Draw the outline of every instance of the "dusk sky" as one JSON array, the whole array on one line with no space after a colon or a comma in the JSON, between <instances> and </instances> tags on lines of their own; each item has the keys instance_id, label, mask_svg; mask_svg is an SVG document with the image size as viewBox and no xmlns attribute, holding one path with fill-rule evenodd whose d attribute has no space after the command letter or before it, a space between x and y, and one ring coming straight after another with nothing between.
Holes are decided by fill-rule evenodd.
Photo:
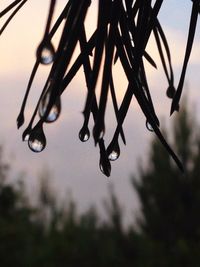
<instances>
[{"instance_id":1,"label":"dusk sky","mask_svg":"<svg viewBox=\"0 0 200 267\"><path fill-rule=\"evenodd\" d=\"M24 7L16 16L0 38L0 105L1 109L0 116L1 125L0 136L7 157L11 162L13 173L25 171L25 177L30 191L33 195L39 179L38 174L46 167L52 174L51 181L59 195L64 195L70 188L73 198L78 202L80 210L84 210L92 203L101 203L102 199L108 196L108 184L113 183L116 191L126 211L126 218L134 215L129 209L138 206L137 201L130 184L130 176L137 172L138 161L145 160L144 155L148 152L149 144L153 134L145 129L145 120L134 99L124 125L124 130L128 146L121 145L121 157L112 164L112 173L110 178L105 177L99 170L99 150L95 148L92 138L86 143L81 143L78 138L78 133L82 125L82 111L85 101L86 90L84 78L81 71L63 95L62 104L62 112L58 121L53 124L45 126L45 132L47 139L47 148L40 154L31 152L26 143L21 141L21 135L25 127L17 131L16 120L31 70L34 63L36 48L42 37L46 20L49 0L38 1L29 0ZM175 72L175 82L177 86L183 60L191 9L191 0L168 0L164 2L159 18L168 38L172 51L172 60ZM173 118L169 118L170 102L165 95L167 84L153 40L147 49L158 65L157 71L148 66L148 75L150 82L152 94L156 110L160 118L168 125ZM200 28L198 23L198 27L186 79L187 83L186 90L190 100L190 105L195 106L196 113L200 115ZM43 86L49 67L44 66L40 68L32 89L26 112L26 121L27 125ZM96 25L96 13L97 1L93 0L87 19L88 35L92 32L92 28ZM107 118L108 125L106 129L109 137L113 130L112 117L110 114ZM60 12L66 1L62 0L57 0L56 15ZM124 78L118 69L118 87L124 87ZM0 10L12 1L2 0L0 6ZM110 100L108 106L108 114L112 113L110 107ZM0 19L1 26L5 19ZM56 36L54 43L59 40Z\"/></svg>"}]
</instances>

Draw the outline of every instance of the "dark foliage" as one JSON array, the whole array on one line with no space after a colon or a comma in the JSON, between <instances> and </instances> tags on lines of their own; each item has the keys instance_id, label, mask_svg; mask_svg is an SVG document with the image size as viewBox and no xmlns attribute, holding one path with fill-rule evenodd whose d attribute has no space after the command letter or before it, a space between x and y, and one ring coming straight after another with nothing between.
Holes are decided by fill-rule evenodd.
<instances>
[{"instance_id":1,"label":"dark foliage","mask_svg":"<svg viewBox=\"0 0 200 267\"><path fill-rule=\"evenodd\" d=\"M200 149L200 136L196 135L197 129L186 108L175 123L173 129L173 138L187 169L186 175L180 175L169 156L157 140L153 140L150 153L148 168L141 168L139 178L131 178L138 193L141 204L141 215L138 221L137 232L134 224L125 230L123 226L123 210L112 188L109 192L109 196L105 206L108 217L107 221L102 221L94 207L89 208L83 215L77 215L75 202L69 200L58 206L55 195L50 187L47 174L44 174L38 194L38 205L34 207L30 204L25 194L22 183L11 185L6 182L8 167L4 162L1 154L0 161L0 251L1 266L6 267L12 266L49 267L69 266L74 267L84 266L91 267L125 266L148 267L162 266L187 267L198 267L200 262L200 217L199 213L200 207L200 184L199 171Z\"/></svg>"},{"instance_id":2,"label":"dark foliage","mask_svg":"<svg viewBox=\"0 0 200 267\"><path fill-rule=\"evenodd\" d=\"M155 139L152 144L152 148L150 156L148 169L141 168L140 175L140 179L133 178L134 187L137 189L142 206L142 217L139 218L139 224L141 228L141 233L145 238L151 249L149 261L153 263L147 266L172 266L176 267L191 266L199 266L200 260L199 254L200 244L200 216L199 212L200 206L200 174L199 170L200 150L200 143L199 128L185 106L179 116L175 121L172 134L173 136L174 145L179 153L186 169L185 174L178 172L173 163L158 142Z\"/></svg>"}]
</instances>

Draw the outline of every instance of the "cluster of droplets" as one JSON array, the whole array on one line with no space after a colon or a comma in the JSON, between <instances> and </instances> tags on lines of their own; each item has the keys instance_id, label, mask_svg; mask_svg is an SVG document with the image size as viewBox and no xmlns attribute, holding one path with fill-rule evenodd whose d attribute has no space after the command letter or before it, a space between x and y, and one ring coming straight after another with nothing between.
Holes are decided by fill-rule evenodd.
<instances>
[{"instance_id":1,"label":"cluster of droplets","mask_svg":"<svg viewBox=\"0 0 200 267\"><path fill-rule=\"evenodd\" d=\"M50 99L51 93L50 86L47 91L42 97L39 105L38 112L39 116L41 120L39 122L33 129L29 129L24 133L23 138L24 141L28 141L28 145L30 149L34 152L38 153L43 151L46 146L46 138L43 129L43 123L50 123L55 122L58 118L61 112L61 100L59 96L57 98L55 102L52 106L48 114L46 114L47 109ZM118 159L120 155L120 149L119 144L117 139L112 141L109 146L105 149L103 138L106 131L101 130L98 134L97 142L100 144L100 158L99 165L100 169L105 176L110 176L111 166L110 162L114 161ZM38 46L37 53L37 59L40 64L46 65L50 64L54 61L55 55L55 50L51 42L45 43L47 44L42 43ZM79 139L83 142L88 141L90 137L90 133L89 129L87 125L83 125L83 126L79 132ZM146 120L146 126L149 131L153 131L153 126ZM168 88L168 93L171 97L172 92L172 88Z\"/></svg>"},{"instance_id":2,"label":"cluster of droplets","mask_svg":"<svg viewBox=\"0 0 200 267\"><path fill-rule=\"evenodd\" d=\"M111 161L114 161L118 159L120 155L120 149L118 141L114 139L107 148L108 149L105 149L104 140L103 141L104 132L100 132L100 135L97 142L99 144L100 152L100 156L99 165L101 172L105 175L109 177L111 172ZM88 141L90 137L90 133L89 129L87 125L83 125L79 132L79 137L80 141L84 142Z\"/></svg>"},{"instance_id":3,"label":"cluster of droplets","mask_svg":"<svg viewBox=\"0 0 200 267\"><path fill-rule=\"evenodd\" d=\"M140 4L140 1L99 1L98 21L97 28L88 40L85 28L85 19L91 0L66 1L68 2L53 26L51 25L55 7L56 0L50 0L49 13L43 38L36 51L36 61L29 82L20 113L17 120L18 128L24 123L24 107L33 79L40 64L47 65L53 63L47 81L28 127L23 134L23 140L28 142L29 148L35 152L42 152L46 146L46 139L43 128L46 123L53 123L58 119L61 112L61 95L75 76L80 68L83 67L88 91L85 108L83 113L85 118L83 125L79 132L79 138L83 143L90 139L90 131L88 127L91 113L94 118L94 127L92 133L95 145L99 145L100 155L99 165L101 170L106 176L110 176L112 162L120 157L119 135L125 145L126 143L122 127L133 96L135 97L146 118L146 128L150 131L155 133L180 168L182 169L181 163L162 135L159 129L159 121L155 113L146 75L146 67L142 58L156 69L155 61L145 50L152 32L155 38L158 50L168 83L166 94L172 101L171 114L178 109L187 66L194 36L199 9L198 1L193 1L190 29L183 67L177 91L174 87L174 80L170 52L166 38L157 16L163 1L157 1L153 3ZM106 106L109 92L111 96L117 121L117 126L113 138L107 148L104 143ZM119 107L114 83L112 67L118 60L118 58L127 79L128 85L123 98ZM53 37L62 24L61 36L56 53L52 43ZM102 79L100 96L98 101L95 90L97 85L99 74ZM77 43L80 43L80 53L73 64L72 59ZM1 13L1 17L16 5L21 1L14 1ZM39 118L38 124L32 125L37 114ZM6 23L7 24L17 10L16 9ZM144 10L148 16L143 16ZM94 57L91 61L89 56Z\"/></svg>"},{"instance_id":4,"label":"cluster of droplets","mask_svg":"<svg viewBox=\"0 0 200 267\"><path fill-rule=\"evenodd\" d=\"M44 100L48 97L45 95L43 100L41 101L39 111L39 115L41 119L35 127L29 131L28 131L24 137L24 141L28 140L28 145L30 149L34 152L39 152L43 151L46 146L46 138L43 129L43 123L51 123L57 120L60 114L61 110L61 105L60 98L57 99L55 103L52 107L50 111L46 117L45 116L45 112L47 109L48 102L47 102Z\"/></svg>"},{"instance_id":5,"label":"cluster of droplets","mask_svg":"<svg viewBox=\"0 0 200 267\"><path fill-rule=\"evenodd\" d=\"M48 114L46 114L47 109L49 104L51 92L49 89L42 97L39 105L38 112L40 119L38 123L37 123L32 129L30 125L24 132L22 137L23 141L27 141L29 147L32 151L37 153L41 152L45 149L46 145L46 138L44 133L43 126L44 122L47 123L51 123L57 120L61 112L61 102L60 97L58 97L53 105L50 110ZM55 57L55 50L51 42L43 43L42 41L40 45L39 45L36 53L37 59L40 64L47 65L52 63Z\"/></svg>"},{"instance_id":6,"label":"cluster of droplets","mask_svg":"<svg viewBox=\"0 0 200 267\"><path fill-rule=\"evenodd\" d=\"M54 103L50 103L51 101L51 86L49 86L47 90L43 93L38 108L38 114L40 118L39 122L32 128L32 126L30 126L24 131L23 138L24 141L28 141L28 145L31 150L37 153L43 151L46 146L46 139L43 128L44 123L50 123L55 122L58 118L61 112L61 100L59 94L57 96ZM119 158L120 154L120 147L118 142L119 132L115 137L115 135L106 150L103 138L105 133L105 128L103 124L95 124L93 131L93 135L95 143L99 145L100 153L99 167L103 174L110 177L111 169L111 163ZM48 36L45 35L36 52L37 60L38 63L45 65L51 64L55 58L55 50L53 45L50 39L46 38ZM90 136L90 131L88 127L87 123L85 123L79 132L79 139L83 142L89 141ZM173 98L175 93L175 89L171 83L166 92L166 93L169 98ZM154 128L150 122L146 119L146 127L149 131L154 132ZM148 99L148 93L144 90L145 95Z\"/></svg>"}]
</instances>

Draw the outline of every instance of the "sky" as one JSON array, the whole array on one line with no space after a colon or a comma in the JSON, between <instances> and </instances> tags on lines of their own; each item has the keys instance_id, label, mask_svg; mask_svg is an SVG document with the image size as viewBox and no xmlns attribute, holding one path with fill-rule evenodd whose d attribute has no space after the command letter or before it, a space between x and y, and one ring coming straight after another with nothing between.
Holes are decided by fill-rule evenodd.
<instances>
[{"instance_id":1,"label":"sky","mask_svg":"<svg viewBox=\"0 0 200 267\"><path fill-rule=\"evenodd\" d=\"M37 188L40 174L44 169L48 169L51 176L50 180L55 189L56 194L60 197L69 194L76 200L80 211L84 211L91 204L95 204L102 210L102 199L108 198L108 185L113 183L116 192L122 204L126 219L131 220L137 215L139 207L137 197L132 188L130 181L131 175L136 174L138 163L145 164L146 155L149 150L149 143L154 135L145 129L145 120L135 100L133 101L124 125L124 130L128 146L121 145L121 157L112 164L112 174L110 178L105 177L99 170L99 153L92 139L85 143L81 143L78 138L78 133L82 125L83 118L81 112L84 106L86 91L83 75L81 71L77 77L69 86L63 96L62 103L62 112L58 121L53 124L45 126L45 132L47 139L47 147L42 153L36 154L29 150L27 143L22 142L21 135L25 127L17 131L16 120L34 61L36 48L42 37L47 16L48 0L38 1L29 0L22 10L17 15L0 38L0 119L1 123L0 142L4 147L6 156L12 166L12 179L16 179L20 173L24 173L25 181L28 187L29 193L34 198ZM159 18L163 26L172 50L172 60L175 72L175 83L177 84L180 76L181 66L183 59L191 7L191 1L168 0L164 2ZM167 124L173 119L169 117L170 102L165 96L167 85L154 44L152 39L147 49L155 60L158 66L157 71L147 66L153 100L159 117ZM198 23L198 28L187 74L186 87L192 106L195 106L197 117L200 112L200 94L199 90L200 78L200 32ZM43 66L39 70L32 89L26 112L26 123L28 123L50 67ZM87 31L89 36L96 22L96 13L97 1L93 0L87 19ZM107 125L106 131L110 136L114 128L112 111L108 101L108 108ZM124 79L119 68L116 82L119 89L124 87ZM56 16L60 12L66 1L62 0L57 0ZM12 1L2 0L0 6L0 10ZM58 35L53 42L58 42ZM4 20L0 19L0 27ZM119 100L123 97L119 93Z\"/></svg>"}]
</instances>

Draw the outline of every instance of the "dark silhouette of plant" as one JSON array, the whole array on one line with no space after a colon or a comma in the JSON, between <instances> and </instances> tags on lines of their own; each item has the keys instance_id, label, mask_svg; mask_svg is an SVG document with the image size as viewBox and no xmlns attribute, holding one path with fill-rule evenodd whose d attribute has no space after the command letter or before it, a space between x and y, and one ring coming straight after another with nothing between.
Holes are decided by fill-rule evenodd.
<instances>
[{"instance_id":1,"label":"dark silhouette of plant","mask_svg":"<svg viewBox=\"0 0 200 267\"><path fill-rule=\"evenodd\" d=\"M199 213L200 205L200 175L199 171L200 149L200 141L199 128L195 120L192 116L192 112L189 112L185 104L182 111L175 121L172 131L173 142L177 150L186 169L185 174L178 172L170 158L165 152L157 140L153 140L151 148L148 166L147 168L140 168L139 179L133 177L133 183L138 193L142 205L141 216L138 222L141 229L141 233L149 247L151 252L149 255L149 266L199 266L200 259L199 255L200 243L200 217Z\"/></svg>"},{"instance_id":2,"label":"dark silhouette of plant","mask_svg":"<svg viewBox=\"0 0 200 267\"><path fill-rule=\"evenodd\" d=\"M137 191L141 202L141 214L138 218L138 226L133 224L126 228L123 227L123 209L112 187L109 191L109 197L106 201L107 220L102 220L95 207L91 207L81 215L77 213L75 201L69 200L59 204L55 191L51 189L48 178L48 172L43 173L41 183L38 192L38 206L33 206L26 195L22 182L12 186L6 182L9 166L4 162L1 149L0 158L0 256L2 266L20 266L41 267L46 266L50 267L69 266L75 267L84 266L95 266L99 267L116 266L128 266L144 267L163 266L198 267L200 260L199 252L200 246L200 181L199 177L200 145L200 137L197 123L185 105L179 117L175 120L171 135L175 146L179 152L187 170L184 175L179 172L168 154L163 148L156 138L152 140L150 150L148 167L140 167L139 177L132 177L132 184Z\"/></svg>"},{"instance_id":3,"label":"dark silhouette of plant","mask_svg":"<svg viewBox=\"0 0 200 267\"><path fill-rule=\"evenodd\" d=\"M172 99L171 114L179 109L179 103L184 83L187 67L193 44L200 7L200 0L191 0L191 16L188 37L182 71L178 85L175 90L174 79L170 51L165 34L158 19L158 15L164 0L151 1L139 0L99 0L97 24L91 37L86 36L85 25L85 19L92 0L73 0L66 1L66 5L53 26L52 21L56 0L51 0L48 16L43 38L37 48L36 59L17 121L18 128L24 124L24 112L27 100L34 77L40 64L53 64L29 124L23 134L23 140L27 140L31 151L40 152L46 147L46 139L43 129L43 124L53 122L59 117L61 110L61 96L79 69L83 66L87 90L87 94L83 114L84 120L79 135L80 140L84 142L88 140L90 136L89 125L91 114L94 120L93 135L95 144L99 146L100 156L100 169L106 176L110 176L111 170L111 161L116 160L120 155L119 136L126 145L123 123L134 95L146 119L147 128L153 130L163 145L182 171L183 166L164 138L159 128L159 120L154 109L144 63L146 61L156 69L156 63L146 49L151 34L154 35L156 43L168 84L167 96ZM107 101L109 91L110 91L116 118L116 129L107 148L104 143L105 127L105 117ZM122 102L119 107L117 101L117 89L113 68L116 61L121 64L128 83ZM0 12L0 18L12 12L0 30L0 35L14 16L28 0L15 0L10 5ZM57 49L53 45L53 38L63 21L64 25ZM101 65L103 70L99 102L97 99L96 90L97 79L100 75ZM79 55L73 60L74 51L79 43L80 49ZM38 122L34 122L38 113L39 115ZM106 54L103 60L103 53Z\"/></svg>"}]
</instances>

